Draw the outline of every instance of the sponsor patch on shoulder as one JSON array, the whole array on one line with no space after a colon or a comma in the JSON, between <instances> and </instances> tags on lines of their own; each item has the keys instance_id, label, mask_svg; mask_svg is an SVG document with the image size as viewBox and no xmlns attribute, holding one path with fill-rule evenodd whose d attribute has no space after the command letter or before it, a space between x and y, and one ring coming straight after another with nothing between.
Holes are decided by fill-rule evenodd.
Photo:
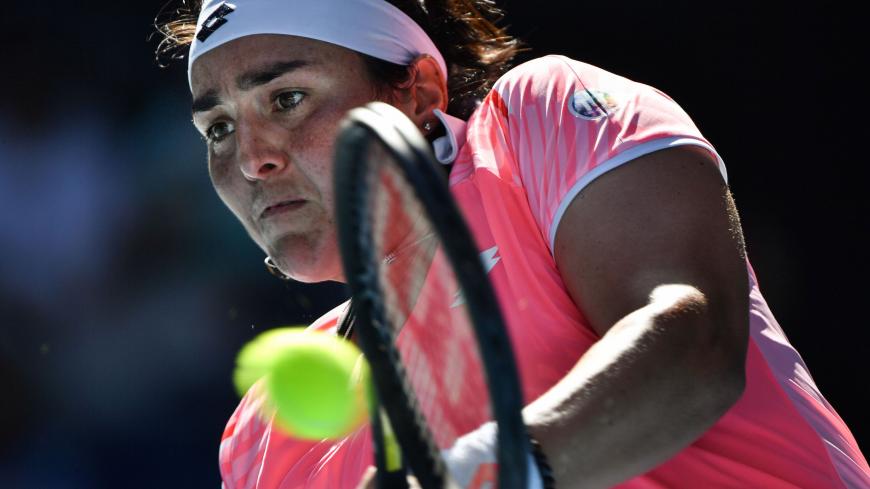
<instances>
[{"instance_id":1,"label":"sponsor patch on shoulder","mask_svg":"<svg viewBox=\"0 0 870 489\"><path fill-rule=\"evenodd\" d=\"M617 100L609 93L597 90L584 89L576 91L571 98L569 106L570 111L574 116L590 120L596 120L607 116L614 112L618 107Z\"/></svg>"}]
</instances>

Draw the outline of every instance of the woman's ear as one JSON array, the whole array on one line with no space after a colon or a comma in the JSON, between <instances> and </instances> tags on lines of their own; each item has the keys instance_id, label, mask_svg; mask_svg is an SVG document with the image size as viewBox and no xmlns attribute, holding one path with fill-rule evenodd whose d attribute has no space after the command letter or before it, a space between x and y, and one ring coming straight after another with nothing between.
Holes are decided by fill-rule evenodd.
<instances>
[{"instance_id":1,"label":"woman's ear","mask_svg":"<svg viewBox=\"0 0 870 489\"><path fill-rule=\"evenodd\" d=\"M411 81L399 91L404 92L399 95L399 107L422 131L426 124L437 124L438 120L433 112L436 108L446 112L448 101L447 87L445 74L442 74L438 62L432 57L428 55L421 55L412 61L410 68L412 72Z\"/></svg>"}]
</instances>

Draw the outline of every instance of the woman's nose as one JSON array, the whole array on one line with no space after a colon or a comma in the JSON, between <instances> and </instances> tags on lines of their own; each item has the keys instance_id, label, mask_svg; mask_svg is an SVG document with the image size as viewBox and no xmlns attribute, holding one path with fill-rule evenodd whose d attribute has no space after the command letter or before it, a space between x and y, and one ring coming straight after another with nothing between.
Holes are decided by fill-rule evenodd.
<instances>
[{"instance_id":1,"label":"woman's nose","mask_svg":"<svg viewBox=\"0 0 870 489\"><path fill-rule=\"evenodd\" d=\"M240 169L246 179L253 181L266 179L282 171L289 163L285 147L284 135L268 124L260 121L244 121L237 129L237 140L239 147L239 163Z\"/></svg>"}]
</instances>

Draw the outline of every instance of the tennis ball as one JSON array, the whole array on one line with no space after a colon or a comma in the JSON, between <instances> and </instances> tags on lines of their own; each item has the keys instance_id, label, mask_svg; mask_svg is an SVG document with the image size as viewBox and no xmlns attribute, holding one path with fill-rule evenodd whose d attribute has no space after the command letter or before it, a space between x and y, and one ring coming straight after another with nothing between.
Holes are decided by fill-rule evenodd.
<instances>
[{"instance_id":1,"label":"tennis ball","mask_svg":"<svg viewBox=\"0 0 870 489\"><path fill-rule=\"evenodd\" d=\"M298 335L304 331L304 327L297 326L273 329L262 333L243 346L236 357L236 367L233 374L233 380L236 391L240 397L244 396L251 386L269 373L276 359L284 346L298 341Z\"/></svg>"},{"instance_id":2,"label":"tennis ball","mask_svg":"<svg viewBox=\"0 0 870 489\"><path fill-rule=\"evenodd\" d=\"M259 380L264 378L268 407L275 411L277 424L286 432L296 437L308 439L338 438L351 432L366 419L370 392L369 367L361 353L354 344L327 333L306 330L301 327L286 327L271 330L261 334L244 346L238 354L233 379L238 394L242 396Z\"/></svg>"},{"instance_id":3,"label":"tennis ball","mask_svg":"<svg viewBox=\"0 0 870 489\"><path fill-rule=\"evenodd\" d=\"M266 378L266 389L276 411L276 423L288 433L299 438L315 440L345 436L361 425L368 418L369 366L355 344L326 333L307 332L296 334L296 338L283 344L276 353L271 369Z\"/></svg>"}]
</instances>

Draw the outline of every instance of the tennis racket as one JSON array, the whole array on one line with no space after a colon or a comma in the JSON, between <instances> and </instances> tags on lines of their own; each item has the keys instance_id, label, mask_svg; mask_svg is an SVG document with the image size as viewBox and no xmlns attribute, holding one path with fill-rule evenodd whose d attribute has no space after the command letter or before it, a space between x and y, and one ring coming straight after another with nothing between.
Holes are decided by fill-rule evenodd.
<instances>
[{"instance_id":1,"label":"tennis racket","mask_svg":"<svg viewBox=\"0 0 870 489\"><path fill-rule=\"evenodd\" d=\"M376 102L351 111L343 122L337 141L334 171L338 235L344 270L352 294L353 320L342 325L350 326L370 364L377 399L382 409L372 409L373 436L380 488L398 482L405 485L404 466L410 470L424 489L456 487L456 476L448 471L441 454L462 435L492 421L497 427L497 466L481 467L471 485L480 484L487 471L497 479L499 489L526 488L530 445L521 414L523 399L514 356L498 304L474 241L450 193L445 176L421 133L397 108ZM398 459L393 439L401 450L401 463Z\"/></svg>"}]
</instances>

